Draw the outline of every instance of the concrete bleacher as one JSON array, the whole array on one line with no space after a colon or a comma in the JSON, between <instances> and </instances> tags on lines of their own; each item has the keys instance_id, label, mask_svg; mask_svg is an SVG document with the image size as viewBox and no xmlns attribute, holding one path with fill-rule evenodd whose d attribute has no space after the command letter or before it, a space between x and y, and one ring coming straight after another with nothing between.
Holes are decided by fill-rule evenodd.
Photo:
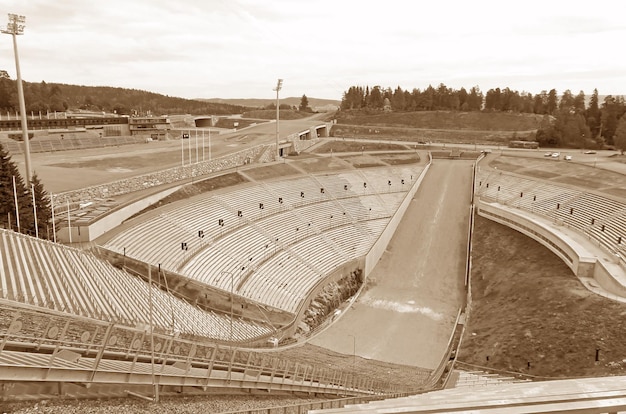
<instances>
[{"instance_id":1,"label":"concrete bleacher","mask_svg":"<svg viewBox=\"0 0 626 414\"><path fill-rule=\"evenodd\" d=\"M626 261L626 202L618 200L594 193L525 178L501 172L486 172L482 170L477 177L477 183L476 194L486 201L495 202L528 211L548 218L558 224L567 226L593 239L608 251L619 256Z\"/></svg>"},{"instance_id":2,"label":"concrete bleacher","mask_svg":"<svg viewBox=\"0 0 626 414\"><path fill-rule=\"evenodd\" d=\"M381 169L377 172L350 171L335 175L306 176L288 180L247 184L215 194L208 194L185 204L178 204L147 220L130 227L107 242L105 248L138 260L154 264L222 290L291 312L319 280L344 263L366 254L404 198L412 183L422 171L421 167L398 166ZM396 183L390 191L388 183L389 179ZM281 288L288 281L289 290ZM183 251L181 243L186 243L187 249ZM370 186L363 186L363 182L370 182ZM218 225L219 220L223 221L224 227ZM406 175L405 184L400 180Z\"/></svg>"},{"instance_id":3,"label":"concrete bleacher","mask_svg":"<svg viewBox=\"0 0 626 414\"><path fill-rule=\"evenodd\" d=\"M271 332L269 327L236 318L232 326L228 316L203 311L155 287L151 289L145 282L118 269L87 252L0 229L0 268L6 277L0 278L1 288L0 295L2 299L25 303L69 313L132 326L150 324L149 297L152 296L154 326L162 330L225 340L229 339L244 341L266 335Z\"/></svg>"}]
</instances>

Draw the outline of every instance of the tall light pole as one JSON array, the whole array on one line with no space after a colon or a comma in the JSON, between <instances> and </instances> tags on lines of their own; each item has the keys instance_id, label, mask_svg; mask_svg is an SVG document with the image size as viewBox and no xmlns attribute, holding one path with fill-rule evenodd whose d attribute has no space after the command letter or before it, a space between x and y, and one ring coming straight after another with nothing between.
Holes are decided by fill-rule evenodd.
<instances>
[{"instance_id":1,"label":"tall light pole","mask_svg":"<svg viewBox=\"0 0 626 414\"><path fill-rule=\"evenodd\" d=\"M26 175L27 186L32 182L31 170L30 151L28 131L24 97L19 60L16 37L24 33L25 23L25 16L9 13L8 15L9 21L5 29L2 29L1 32L7 34L11 34L13 38L13 44L15 60L17 81L18 95L20 111L21 126L23 135Z\"/></svg>"},{"instance_id":2,"label":"tall light pole","mask_svg":"<svg viewBox=\"0 0 626 414\"><path fill-rule=\"evenodd\" d=\"M276 160L278 160L280 156L279 145L279 91L280 91L282 87L283 79L278 79L276 88L272 89L277 92L276 93Z\"/></svg>"}]
</instances>

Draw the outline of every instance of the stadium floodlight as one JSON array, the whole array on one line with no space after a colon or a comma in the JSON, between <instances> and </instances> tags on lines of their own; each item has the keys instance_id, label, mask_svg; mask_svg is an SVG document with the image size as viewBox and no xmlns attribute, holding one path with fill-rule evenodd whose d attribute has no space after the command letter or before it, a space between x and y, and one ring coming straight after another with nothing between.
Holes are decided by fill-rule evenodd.
<instances>
[{"instance_id":1,"label":"stadium floodlight","mask_svg":"<svg viewBox=\"0 0 626 414\"><path fill-rule=\"evenodd\" d=\"M25 22L25 16L9 13L8 16L9 21L5 28L0 30L2 33L12 35L17 79L18 96L20 111L21 127L23 136L25 160L26 176L27 185L32 182L29 139L28 132L24 97L19 60L16 36L24 34Z\"/></svg>"},{"instance_id":2,"label":"stadium floodlight","mask_svg":"<svg viewBox=\"0 0 626 414\"><path fill-rule=\"evenodd\" d=\"M280 156L279 143L279 91L280 91L282 87L283 79L278 79L276 87L272 90L276 91L276 160L278 160Z\"/></svg>"}]
</instances>

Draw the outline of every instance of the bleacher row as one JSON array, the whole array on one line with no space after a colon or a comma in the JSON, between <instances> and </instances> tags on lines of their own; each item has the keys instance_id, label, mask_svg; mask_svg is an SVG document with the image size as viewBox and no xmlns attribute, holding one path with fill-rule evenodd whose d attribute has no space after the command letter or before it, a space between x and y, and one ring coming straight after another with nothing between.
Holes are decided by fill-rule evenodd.
<instances>
[{"instance_id":1,"label":"bleacher row","mask_svg":"<svg viewBox=\"0 0 626 414\"><path fill-rule=\"evenodd\" d=\"M0 296L5 299L31 304L73 314L119 323L130 326L147 326L150 321L149 308L149 285L140 279L132 276L87 252L0 229L0 266L3 276L0 280ZM181 333L218 339L244 341L267 335L271 332L270 328L240 319L233 320L232 329L229 316L203 311L155 287L151 290L154 326L163 331Z\"/></svg>"},{"instance_id":2,"label":"bleacher row","mask_svg":"<svg viewBox=\"0 0 626 414\"><path fill-rule=\"evenodd\" d=\"M528 211L548 218L577 230L595 240L606 249L626 260L626 202L620 201L597 194L520 177L500 172L489 172L481 171L477 176L476 194L487 201L496 202Z\"/></svg>"},{"instance_id":3,"label":"bleacher row","mask_svg":"<svg viewBox=\"0 0 626 414\"><path fill-rule=\"evenodd\" d=\"M102 137L97 136L65 137L51 136L49 137L39 137L29 140L29 145L31 153L61 151L81 149L99 148L111 146L115 146L141 143L145 142L145 136L124 136ZM11 139L2 139L0 142L5 149L13 154L19 154L23 153L23 143L15 141Z\"/></svg>"},{"instance_id":4,"label":"bleacher row","mask_svg":"<svg viewBox=\"0 0 626 414\"><path fill-rule=\"evenodd\" d=\"M108 241L103 247L147 263L159 264L166 269L194 279L213 287L233 292L255 301L290 312L295 312L299 304L318 281L346 262L364 256L381 233L421 171L421 167L398 166L372 170L346 172L333 175L310 176L281 181L244 185L228 192L217 195L208 194L182 207L175 207L149 220L137 224Z\"/></svg>"}]
</instances>

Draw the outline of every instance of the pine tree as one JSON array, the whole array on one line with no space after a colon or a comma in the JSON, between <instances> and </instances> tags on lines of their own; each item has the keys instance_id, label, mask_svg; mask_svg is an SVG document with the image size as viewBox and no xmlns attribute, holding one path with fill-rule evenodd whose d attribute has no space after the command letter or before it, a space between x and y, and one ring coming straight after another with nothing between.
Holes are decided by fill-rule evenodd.
<instances>
[{"instance_id":1,"label":"pine tree","mask_svg":"<svg viewBox=\"0 0 626 414\"><path fill-rule=\"evenodd\" d=\"M34 173L32 177L32 191L34 192L35 208L37 216L37 223L38 233L40 238L49 238L48 236L50 232L51 218L51 206L49 197L36 173ZM32 207L32 193L30 206Z\"/></svg>"},{"instance_id":2,"label":"pine tree","mask_svg":"<svg viewBox=\"0 0 626 414\"><path fill-rule=\"evenodd\" d=\"M309 102L307 96L304 94L301 99L300 106L299 104L298 110L302 112L310 112L311 110L311 108L309 106Z\"/></svg>"},{"instance_id":3,"label":"pine tree","mask_svg":"<svg viewBox=\"0 0 626 414\"><path fill-rule=\"evenodd\" d=\"M590 99L589 105L586 111L586 120L587 124L591 130L592 138L597 138L600 134L600 118L599 99L598 90L594 89L593 93Z\"/></svg>"},{"instance_id":4,"label":"pine tree","mask_svg":"<svg viewBox=\"0 0 626 414\"><path fill-rule=\"evenodd\" d=\"M25 200L24 195L26 191L24 182L15 163L11 160L11 156L0 143L0 226L18 231L17 222L15 200L14 193L18 195L18 210L20 214L20 230L22 229L22 223L23 219L21 215L25 210L23 205ZM15 177L15 193L13 181Z\"/></svg>"},{"instance_id":5,"label":"pine tree","mask_svg":"<svg viewBox=\"0 0 626 414\"><path fill-rule=\"evenodd\" d=\"M557 93L555 89L551 89L548 94L546 108L546 112L551 115L554 115L556 111L557 107Z\"/></svg>"},{"instance_id":6,"label":"pine tree","mask_svg":"<svg viewBox=\"0 0 626 414\"><path fill-rule=\"evenodd\" d=\"M620 150L622 155L623 155L626 150L626 113L620 119L616 128L614 138L614 143L616 147Z\"/></svg>"}]
</instances>

